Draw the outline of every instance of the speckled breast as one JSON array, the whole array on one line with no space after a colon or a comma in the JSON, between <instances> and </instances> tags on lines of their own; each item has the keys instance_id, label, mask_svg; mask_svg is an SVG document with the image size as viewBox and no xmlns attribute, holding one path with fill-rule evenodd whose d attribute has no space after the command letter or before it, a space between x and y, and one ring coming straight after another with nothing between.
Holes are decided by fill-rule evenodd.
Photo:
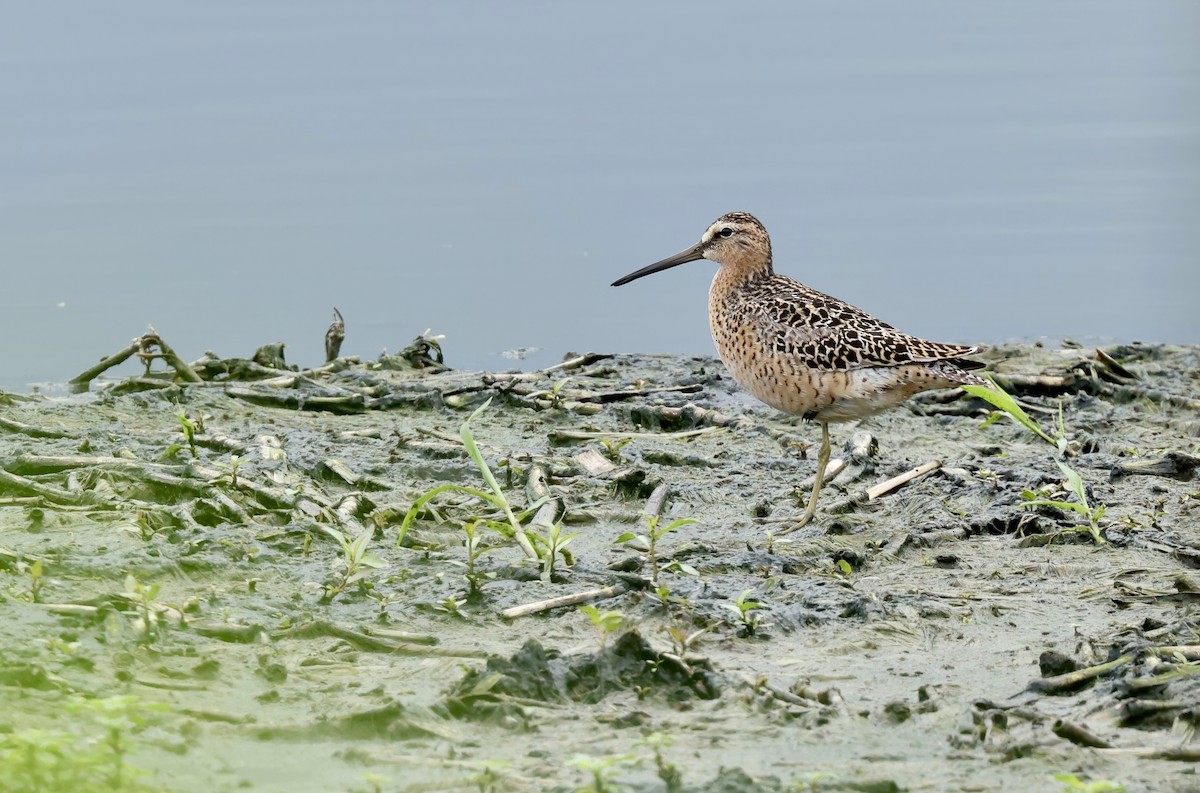
<instances>
[{"instance_id":1,"label":"speckled breast","mask_svg":"<svg viewBox=\"0 0 1200 793\"><path fill-rule=\"evenodd\" d=\"M793 415L813 414L830 405L836 393L845 386L846 373L820 371L808 368L794 358L776 353L765 340L759 338L753 323L743 320L737 311L722 311L720 305L710 305L710 326L717 353L737 383L757 399L774 408Z\"/></svg>"}]
</instances>

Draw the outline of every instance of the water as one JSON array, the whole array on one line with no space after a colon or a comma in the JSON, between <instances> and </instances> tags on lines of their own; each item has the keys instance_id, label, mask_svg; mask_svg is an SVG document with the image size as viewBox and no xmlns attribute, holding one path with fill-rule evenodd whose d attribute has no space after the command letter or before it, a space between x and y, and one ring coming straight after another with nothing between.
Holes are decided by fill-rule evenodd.
<instances>
[{"instance_id":1,"label":"water","mask_svg":"<svg viewBox=\"0 0 1200 793\"><path fill-rule=\"evenodd\" d=\"M286 340L290 362L316 364L333 305L347 317L345 353L369 356L400 347L427 327L445 335L448 363L465 368L508 368L507 348L541 348L520 365L544 365L569 350L711 352L704 300L713 265L703 261L615 290L611 280L692 243L714 217L733 208L756 212L774 235L777 269L862 307L907 331L949 342L1041 337L1199 342L1200 180L1200 6L1192 2L938 3L541 3L339 3L251 1L234 4L7 4L0 46L0 387L69 378L152 325L183 355L248 355L262 342Z\"/></svg>"}]
</instances>

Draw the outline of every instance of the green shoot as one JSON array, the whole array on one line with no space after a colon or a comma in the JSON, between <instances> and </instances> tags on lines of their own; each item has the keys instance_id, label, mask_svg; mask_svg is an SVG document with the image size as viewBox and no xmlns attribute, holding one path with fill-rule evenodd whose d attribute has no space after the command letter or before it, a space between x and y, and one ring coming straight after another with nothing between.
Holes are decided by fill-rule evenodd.
<instances>
[{"instance_id":1,"label":"green shoot","mask_svg":"<svg viewBox=\"0 0 1200 793\"><path fill-rule=\"evenodd\" d=\"M679 660L684 660L686 655L699 638L710 630L712 626L707 626L690 632L685 625L680 626L668 626L666 630L671 640L673 653Z\"/></svg>"},{"instance_id":2,"label":"green shoot","mask_svg":"<svg viewBox=\"0 0 1200 793\"><path fill-rule=\"evenodd\" d=\"M487 577L485 574L480 573L476 566L476 561L485 553L493 549L482 546L482 537L476 530L480 521L468 521L463 526L465 537L464 545L467 553L465 576L468 582L470 595L474 596L480 593Z\"/></svg>"},{"instance_id":3,"label":"green shoot","mask_svg":"<svg viewBox=\"0 0 1200 793\"><path fill-rule=\"evenodd\" d=\"M1074 774L1066 773L1057 773L1052 776L1057 781L1063 783L1062 793L1123 793L1126 789L1124 785L1110 780L1098 780L1086 781Z\"/></svg>"},{"instance_id":4,"label":"green shoot","mask_svg":"<svg viewBox=\"0 0 1200 793\"><path fill-rule=\"evenodd\" d=\"M1038 499L1034 493L1027 491L1021 495L1027 499L1026 505L1032 507L1047 506L1077 513L1089 521L1088 531L1095 543L1099 545L1106 542L1101 533L1099 522L1106 509L1105 504L1094 508L1089 504L1083 480L1076 471L1062 461L1055 461L1064 476L1067 490L1075 496L1076 501Z\"/></svg>"},{"instance_id":5,"label":"green shoot","mask_svg":"<svg viewBox=\"0 0 1200 793\"><path fill-rule=\"evenodd\" d=\"M680 793L683 789L683 777L682 772L676 764L667 761L664 757L664 751L672 746L673 740L670 735L660 732L653 732L640 739L636 744L649 748L652 752L657 775L664 782L666 793Z\"/></svg>"},{"instance_id":6,"label":"green shoot","mask_svg":"<svg viewBox=\"0 0 1200 793\"><path fill-rule=\"evenodd\" d=\"M365 580L372 570L381 569L386 566L384 560L367 549L374 533L369 529L365 530L352 540L348 539L342 532L327 526L321 526L322 531L338 542L343 555L334 561L333 570L334 574L325 584L322 602L327 604L352 585L358 583L362 589L366 587Z\"/></svg>"},{"instance_id":7,"label":"green shoot","mask_svg":"<svg viewBox=\"0 0 1200 793\"><path fill-rule=\"evenodd\" d=\"M601 611L593 605L583 605L579 610L586 615L596 629L600 647L605 647L608 636L617 630L624 624L625 618L619 611Z\"/></svg>"},{"instance_id":8,"label":"green shoot","mask_svg":"<svg viewBox=\"0 0 1200 793\"><path fill-rule=\"evenodd\" d=\"M657 547L660 540L672 531L685 525L696 523L696 519L688 518L678 519L665 526L659 527L659 515L646 515L648 534L640 535L633 532L625 532L614 541L618 543L634 543L639 550L644 549L651 566L651 583L657 586L660 569L658 564Z\"/></svg>"},{"instance_id":9,"label":"green shoot","mask_svg":"<svg viewBox=\"0 0 1200 793\"><path fill-rule=\"evenodd\" d=\"M541 578L545 581L553 583L557 556L561 553L565 563L569 565L573 564L573 556L564 548L577 534L573 533L563 536L561 524L556 523L548 526L546 536L542 537L532 533L527 536L536 544L545 550L541 555L542 573Z\"/></svg>"},{"instance_id":10,"label":"green shoot","mask_svg":"<svg viewBox=\"0 0 1200 793\"><path fill-rule=\"evenodd\" d=\"M238 470L244 461L242 457L235 453L231 453L229 463L217 462L218 467L227 469L231 487L236 490L238 487Z\"/></svg>"},{"instance_id":11,"label":"green shoot","mask_svg":"<svg viewBox=\"0 0 1200 793\"><path fill-rule=\"evenodd\" d=\"M739 596L722 605L737 615L741 623L746 635L753 635L759 623L758 615L752 613L763 608L763 603L748 599L751 590L746 589Z\"/></svg>"},{"instance_id":12,"label":"green shoot","mask_svg":"<svg viewBox=\"0 0 1200 793\"><path fill-rule=\"evenodd\" d=\"M30 602L39 604L41 591L45 583L45 578L43 572L43 564L40 559L27 566L27 570L30 578L29 591ZM20 563L18 570L26 564Z\"/></svg>"},{"instance_id":13,"label":"green shoot","mask_svg":"<svg viewBox=\"0 0 1200 793\"><path fill-rule=\"evenodd\" d=\"M198 428L197 423L192 421L187 415L184 409L181 406L176 413L176 417L179 424L185 440L190 450L193 459L198 458L196 447L195 438Z\"/></svg>"},{"instance_id":14,"label":"green shoot","mask_svg":"<svg viewBox=\"0 0 1200 793\"><path fill-rule=\"evenodd\" d=\"M617 786L609 780L609 776L613 769L621 765L636 764L638 760L635 755L629 754L616 755L601 757L580 753L571 756L567 761L569 765L575 766L591 776L591 783L579 789L583 793L610 793L617 790Z\"/></svg>"},{"instance_id":15,"label":"green shoot","mask_svg":"<svg viewBox=\"0 0 1200 793\"><path fill-rule=\"evenodd\" d=\"M621 449L632 441L630 437L611 439L605 438L600 438L599 441L604 448L604 456L614 463L620 463L622 460Z\"/></svg>"},{"instance_id":16,"label":"green shoot","mask_svg":"<svg viewBox=\"0 0 1200 793\"><path fill-rule=\"evenodd\" d=\"M132 574L128 574L125 579L124 586L125 594L137 608L140 614L139 618L135 621L135 627L144 641L148 642L152 641L159 636L159 609L155 601L160 588L157 584L149 585L143 584Z\"/></svg>"},{"instance_id":17,"label":"green shoot","mask_svg":"<svg viewBox=\"0 0 1200 793\"><path fill-rule=\"evenodd\" d=\"M1047 434L1023 409L1015 399L1001 388L992 380L992 388L975 385L961 385L961 389L987 402L1007 414L1015 421L1061 451L1065 446L1065 437L1056 439Z\"/></svg>"},{"instance_id":18,"label":"green shoot","mask_svg":"<svg viewBox=\"0 0 1200 793\"><path fill-rule=\"evenodd\" d=\"M1057 424L1057 437L1050 436L1023 410L1013 397L1001 389L993 380L991 388L972 385L961 385L962 389L990 403L1038 436L1055 447L1060 455L1064 455L1068 446L1063 410L1060 403ZM1055 461L1064 476L1067 489L1077 497L1075 502L1039 499L1032 493L1021 494L1028 500L1028 506L1049 506L1082 514L1088 521L1088 531L1096 544L1105 543L1098 523L1107 508L1102 505L1094 509L1089 505L1081 476L1061 459Z\"/></svg>"},{"instance_id":19,"label":"green shoot","mask_svg":"<svg viewBox=\"0 0 1200 793\"><path fill-rule=\"evenodd\" d=\"M406 514L401 524L397 541L398 545L402 543L408 530L423 506L432 499L445 492L456 492L470 495L502 511L506 516L514 538L529 558L538 560L539 556L535 550L491 470L478 448L469 424L490 406L490 398L462 424L459 433L467 453L478 468L490 492L455 484L447 484L431 489L416 499Z\"/></svg>"}]
</instances>

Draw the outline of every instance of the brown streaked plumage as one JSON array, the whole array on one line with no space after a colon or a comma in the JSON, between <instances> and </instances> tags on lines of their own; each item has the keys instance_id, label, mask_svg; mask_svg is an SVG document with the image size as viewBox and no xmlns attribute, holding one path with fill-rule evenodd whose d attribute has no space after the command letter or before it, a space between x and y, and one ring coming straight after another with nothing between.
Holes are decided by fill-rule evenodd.
<instances>
[{"instance_id":1,"label":"brown streaked plumage","mask_svg":"<svg viewBox=\"0 0 1200 793\"><path fill-rule=\"evenodd\" d=\"M717 219L694 246L615 281L614 287L690 261L707 258L721 265L710 287L709 314L711 331L719 356L737 382L759 400L784 412L817 421L823 430L813 491L801 520L780 533L800 528L812 519L830 453L828 423L856 420L890 408L923 391L963 384L987 384L971 371L983 365L965 358L981 348L927 341L903 333L858 308L774 272L769 234L758 219L745 212L731 212Z\"/></svg>"}]
</instances>

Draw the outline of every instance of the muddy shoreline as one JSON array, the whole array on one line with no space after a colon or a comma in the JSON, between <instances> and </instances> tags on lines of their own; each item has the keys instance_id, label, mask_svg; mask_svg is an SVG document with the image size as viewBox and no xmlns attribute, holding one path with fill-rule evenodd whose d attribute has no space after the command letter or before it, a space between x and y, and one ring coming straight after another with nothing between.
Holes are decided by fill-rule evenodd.
<instances>
[{"instance_id":1,"label":"muddy shoreline","mask_svg":"<svg viewBox=\"0 0 1200 793\"><path fill-rule=\"evenodd\" d=\"M147 382L66 400L2 394L0 441L1 749L25 758L33 730L56 735L76 759L56 761L77 783L128 763L117 790L1031 790L1070 790L1052 774L1123 784L1128 791L1195 790L1200 750L1189 741L1200 699L1196 599L1200 597L1200 486L1194 476L1200 444L1200 348L1128 344L1096 351L1023 346L990 349L987 362L1050 435L1065 435L1068 466L1080 475L1103 542L1094 541L1082 512L1027 501L1074 501L1053 446L961 392L935 394L860 424L835 426L832 441L846 466L827 489L813 524L784 538L771 533L801 511L819 432L746 398L712 358L594 355L544 373L468 373L392 360L349 364L306 376L182 385ZM552 572L522 549L459 433L464 421L490 399L470 425L474 441L537 553L559 539ZM606 632L573 604L507 619L504 610L593 591ZM653 563L644 539L616 542L625 533L648 536L647 500L661 527L692 518L657 540ZM866 488L933 461L941 465L874 499ZM9 790L29 789L10 761L0 773ZM412 517L401 546L396 539L415 500L441 486Z\"/></svg>"}]
</instances>

